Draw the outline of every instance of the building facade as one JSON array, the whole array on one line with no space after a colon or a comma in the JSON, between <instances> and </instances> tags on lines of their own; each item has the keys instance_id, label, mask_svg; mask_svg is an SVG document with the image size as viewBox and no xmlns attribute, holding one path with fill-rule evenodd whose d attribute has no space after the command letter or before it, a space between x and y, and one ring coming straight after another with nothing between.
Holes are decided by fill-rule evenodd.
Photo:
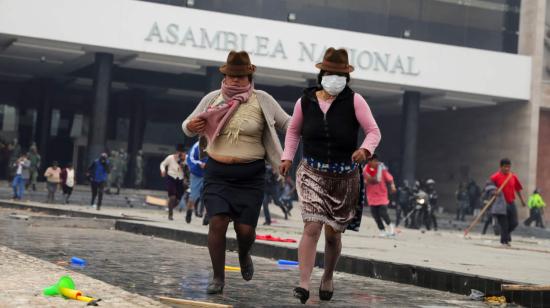
<instances>
[{"instance_id":1,"label":"building facade","mask_svg":"<svg viewBox=\"0 0 550 308\"><path fill-rule=\"evenodd\" d=\"M546 62L548 49L545 39L546 1L492 0L385 0L373 1L255 0L251 1L189 0L0 0L0 138L8 142L17 137L23 149L36 142L45 160L73 161L82 171L90 160L106 149L126 149L132 159L139 149L143 149L147 166L146 177L148 187L162 187L157 168L159 160L179 142L193 143L181 134L180 125L205 93L219 87L221 79L218 69L230 49L247 50L258 67L255 86L272 94L289 114L304 88L317 82L315 65L329 46L346 48L356 69L352 76L352 88L366 97L382 129L383 139L378 152L399 179L436 179L444 208L454 208L454 193L459 182L475 179L481 186L503 157L510 157L518 174L529 190L539 186L549 192L550 165L543 160L550 128Z\"/></svg>"}]
</instances>

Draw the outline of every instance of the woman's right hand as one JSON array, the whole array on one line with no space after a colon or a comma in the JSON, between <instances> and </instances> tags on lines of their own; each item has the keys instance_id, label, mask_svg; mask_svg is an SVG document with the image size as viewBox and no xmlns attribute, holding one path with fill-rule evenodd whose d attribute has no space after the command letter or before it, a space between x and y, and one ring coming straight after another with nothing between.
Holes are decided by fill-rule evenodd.
<instances>
[{"instance_id":1,"label":"woman's right hand","mask_svg":"<svg viewBox=\"0 0 550 308\"><path fill-rule=\"evenodd\" d=\"M193 133L202 133L204 130L206 126L206 122L204 119L196 118L198 117L194 118L187 123L187 129Z\"/></svg>"},{"instance_id":2,"label":"woman's right hand","mask_svg":"<svg viewBox=\"0 0 550 308\"><path fill-rule=\"evenodd\" d=\"M285 161L282 161L279 167L279 172L281 175L286 177L292 165L292 161L288 160L283 160Z\"/></svg>"}]
</instances>

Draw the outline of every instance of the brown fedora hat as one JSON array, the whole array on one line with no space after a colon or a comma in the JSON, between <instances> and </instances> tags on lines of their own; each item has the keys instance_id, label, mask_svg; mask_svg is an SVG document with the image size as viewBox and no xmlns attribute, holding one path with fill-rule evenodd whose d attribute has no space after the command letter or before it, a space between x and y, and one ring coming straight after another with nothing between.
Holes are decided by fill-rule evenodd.
<instances>
[{"instance_id":1,"label":"brown fedora hat","mask_svg":"<svg viewBox=\"0 0 550 308\"><path fill-rule=\"evenodd\" d=\"M225 64L220 67L220 72L226 75L235 76L239 76L250 75L254 73L256 69L255 65L251 64L250 57L246 51L240 51L238 52L233 50L229 52L229 53Z\"/></svg>"},{"instance_id":2,"label":"brown fedora hat","mask_svg":"<svg viewBox=\"0 0 550 308\"><path fill-rule=\"evenodd\" d=\"M325 71L339 73L349 73L354 71L354 67L349 64L347 51L344 49L340 49L336 50L335 48L331 47L326 50L326 51L322 62L315 65L318 68Z\"/></svg>"}]
</instances>

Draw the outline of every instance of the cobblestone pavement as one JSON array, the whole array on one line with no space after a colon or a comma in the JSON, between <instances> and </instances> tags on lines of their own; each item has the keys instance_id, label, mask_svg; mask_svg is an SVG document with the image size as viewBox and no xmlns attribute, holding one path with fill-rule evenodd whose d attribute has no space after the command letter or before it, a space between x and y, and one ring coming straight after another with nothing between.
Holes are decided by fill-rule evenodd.
<instances>
[{"instance_id":1,"label":"cobblestone pavement","mask_svg":"<svg viewBox=\"0 0 550 308\"><path fill-rule=\"evenodd\" d=\"M209 278L210 259L206 248L172 241L109 230L101 223L96 229L89 223L86 228L62 228L55 218L48 227L47 219L42 219L39 224L33 224L33 219L25 220L7 218L8 214L15 211L0 210L0 244L48 261L65 261L76 255L87 260L89 265L80 269L71 269L80 273L73 276L79 287L107 300L117 300L116 304L126 305L132 297L127 294L113 293L106 284L101 288L91 282L84 274L133 292L150 297L161 295L231 304L237 307L280 307L301 306L291 295L291 291L298 278L298 269L279 269L274 260L255 258L255 276L251 282L245 282L238 272L228 272L223 296L207 296L205 291ZM319 303L316 290L322 271L316 267L313 276L313 294L308 304L336 307L486 307L483 303L473 302L464 296L342 273L335 273L335 299L329 303ZM9 282L11 291L7 294L12 298L22 295L22 299L41 305L58 306L41 297L34 294L60 276L63 271L55 265L24 257L19 261L11 257L7 260L0 260L0 280ZM236 253L228 253L227 265L238 266ZM21 277L28 277L28 282L23 280L24 290L12 291L20 287ZM0 303L4 298L1 292L5 290L0 289Z\"/></svg>"},{"instance_id":2,"label":"cobblestone pavement","mask_svg":"<svg viewBox=\"0 0 550 308\"><path fill-rule=\"evenodd\" d=\"M346 232L343 236L343 255L346 255L453 271L525 283L550 284L550 276L540 268L550 268L550 240L541 238L530 237L513 235L512 249L502 249L498 237L491 234L481 235L475 230L465 239L461 230L426 231L407 229L401 229L397 236L390 238L379 238L377 228L371 217L364 215L360 232ZM191 224L185 224L184 213L175 212L175 221L168 221L166 211L154 206L129 208L105 206L98 212L123 218L129 216L148 219L151 221L142 223L167 228L186 230L206 234L209 229L201 225L201 220L195 217ZM269 226L261 225L264 218L260 217L257 233L292 238L299 241L303 226L300 216L299 204L295 202L295 207L289 220L283 220L280 209L271 205L272 215L276 222ZM54 205L35 202L22 202L22 204L31 204L37 206L92 213L98 213L89 206L75 205ZM272 244L297 248L297 244L268 242ZM320 252L324 246L324 241L321 237L318 247ZM235 239L235 233L231 229L227 235Z\"/></svg>"},{"instance_id":3,"label":"cobblestone pavement","mask_svg":"<svg viewBox=\"0 0 550 308\"><path fill-rule=\"evenodd\" d=\"M105 307L167 307L152 299L134 294L103 282L36 258L26 255L0 245L0 307L82 307L86 305L82 302L62 299L61 297L46 297L42 295L42 289L57 282L62 275L70 275L73 279L77 288L83 291L86 296L101 298L100 306Z\"/></svg>"}]
</instances>

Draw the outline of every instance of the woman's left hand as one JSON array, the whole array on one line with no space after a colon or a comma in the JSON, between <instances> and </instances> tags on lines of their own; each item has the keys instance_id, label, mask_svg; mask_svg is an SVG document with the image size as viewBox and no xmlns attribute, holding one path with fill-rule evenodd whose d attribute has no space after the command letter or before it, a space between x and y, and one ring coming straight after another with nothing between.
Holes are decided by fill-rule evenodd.
<instances>
[{"instance_id":1,"label":"woman's left hand","mask_svg":"<svg viewBox=\"0 0 550 308\"><path fill-rule=\"evenodd\" d=\"M352 161L358 163L362 163L366 161L371 155L366 149L363 149L361 148L357 150L352 154Z\"/></svg>"}]
</instances>

